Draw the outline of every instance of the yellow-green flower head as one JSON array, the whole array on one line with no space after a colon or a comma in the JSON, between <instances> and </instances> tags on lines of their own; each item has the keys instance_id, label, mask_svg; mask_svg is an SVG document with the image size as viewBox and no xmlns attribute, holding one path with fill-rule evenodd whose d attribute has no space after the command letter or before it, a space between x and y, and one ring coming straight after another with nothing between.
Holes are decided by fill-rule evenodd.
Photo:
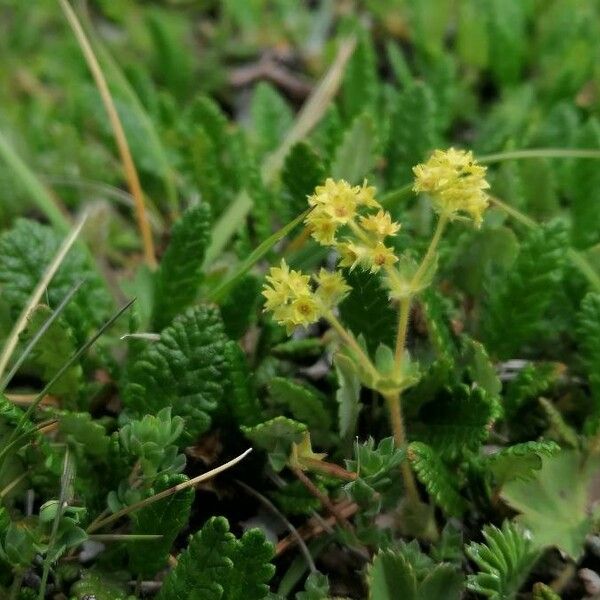
<instances>
[{"instance_id":1,"label":"yellow-green flower head","mask_svg":"<svg viewBox=\"0 0 600 600\"><path fill-rule=\"evenodd\" d=\"M477 226L481 224L484 212L489 204L489 200L486 191L490 187L485 178L486 167L477 164L471 152L450 148L446 151L435 150L427 161L414 167L415 180L413 188L414 192L424 192L430 195L437 212L450 218L454 217L459 213L467 213Z\"/></svg>"},{"instance_id":2,"label":"yellow-green flower head","mask_svg":"<svg viewBox=\"0 0 600 600\"><path fill-rule=\"evenodd\" d=\"M322 269L315 279L318 285L316 292L311 288L309 276L290 269L283 259L279 267L271 267L261 294L265 297L264 310L272 313L274 319L290 333L298 326L307 326L317 321L343 299L351 289L346 283L341 274L336 272L330 273Z\"/></svg>"},{"instance_id":3,"label":"yellow-green flower head","mask_svg":"<svg viewBox=\"0 0 600 600\"><path fill-rule=\"evenodd\" d=\"M366 231L374 235L379 241L383 241L386 237L395 235L400 228L399 224L392 221L391 216L387 211L380 210L375 214L371 214L360 218L360 226Z\"/></svg>"},{"instance_id":4,"label":"yellow-green flower head","mask_svg":"<svg viewBox=\"0 0 600 600\"><path fill-rule=\"evenodd\" d=\"M328 309L330 309L339 304L347 295L351 291L351 287L347 284L341 273L337 271L331 272L321 268L320 272L314 278L318 286L315 293L324 306Z\"/></svg>"}]
</instances>

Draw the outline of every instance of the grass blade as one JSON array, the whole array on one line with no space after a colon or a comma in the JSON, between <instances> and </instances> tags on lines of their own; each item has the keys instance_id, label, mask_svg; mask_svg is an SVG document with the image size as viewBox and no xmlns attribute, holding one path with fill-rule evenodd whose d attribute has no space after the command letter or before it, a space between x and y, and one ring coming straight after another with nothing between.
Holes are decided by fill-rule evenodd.
<instances>
[{"instance_id":1,"label":"grass blade","mask_svg":"<svg viewBox=\"0 0 600 600\"><path fill-rule=\"evenodd\" d=\"M145 260L149 267L156 267L156 261L153 238L146 210L144 196L139 178L129 147L122 124L103 73L85 33L75 13L67 0L58 0L68 22L74 33L96 84L109 119L118 149L126 179L132 195L135 201L135 208L137 223L142 239Z\"/></svg>"},{"instance_id":2,"label":"grass blade","mask_svg":"<svg viewBox=\"0 0 600 600\"><path fill-rule=\"evenodd\" d=\"M23 330L31 313L40 300L44 292L63 261L66 255L77 239L87 218L85 213L78 223L65 240L48 266L43 276L32 293L28 303L23 310L13 328L3 348L0 358L0 376L1 378L7 365L17 344L19 335Z\"/></svg>"},{"instance_id":3,"label":"grass blade","mask_svg":"<svg viewBox=\"0 0 600 600\"><path fill-rule=\"evenodd\" d=\"M81 280L70 290L50 316L32 338L23 350L21 354L0 384L0 393L4 392L8 384L25 360L32 349L53 323L62 313L75 293L77 292L83 283Z\"/></svg>"},{"instance_id":4,"label":"grass blade","mask_svg":"<svg viewBox=\"0 0 600 600\"><path fill-rule=\"evenodd\" d=\"M45 215L49 222L62 232L68 231L71 226L69 219L63 210L47 189L21 158L14 150L4 135L0 131L0 156L6 163L27 192L32 200L42 213Z\"/></svg>"},{"instance_id":5,"label":"grass blade","mask_svg":"<svg viewBox=\"0 0 600 600\"><path fill-rule=\"evenodd\" d=\"M302 213L264 241L240 264L233 275L209 294L209 300L216 302L221 301L236 284L261 258L265 256L270 249L304 220L309 211L307 210Z\"/></svg>"}]
</instances>

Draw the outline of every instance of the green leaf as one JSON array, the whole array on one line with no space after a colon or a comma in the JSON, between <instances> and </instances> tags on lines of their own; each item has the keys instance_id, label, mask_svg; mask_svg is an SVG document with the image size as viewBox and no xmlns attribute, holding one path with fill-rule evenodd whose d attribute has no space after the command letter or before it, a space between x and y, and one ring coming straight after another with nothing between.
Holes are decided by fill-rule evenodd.
<instances>
[{"instance_id":1,"label":"green leaf","mask_svg":"<svg viewBox=\"0 0 600 600\"><path fill-rule=\"evenodd\" d=\"M353 271L345 271L344 275L348 284L352 289L348 296L340 305L340 313L342 321L356 336L363 335L370 353L374 352L380 344L393 345L397 318L395 312L390 305L387 293L376 277L358 269Z\"/></svg>"},{"instance_id":2,"label":"green leaf","mask_svg":"<svg viewBox=\"0 0 600 600\"><path fill-rule=\"evenodd\" d=\"M531 441L507 447L486 457L484 461L485 469L492 473L496 481L497 485L501 486L510 481L518 479L527 479L542 468L542 457L555 455L561 448L553 441Z\"/></svg>"},{"instance_id":3,"label":"green leaf","mask_svg":"<svg viewBox=\"0 0 600 600\"><path fill-rule=\"evenodd\" d=\"M196 298L202 278L202 268L206 247L210 233L210 212L207 204L200 204L188 209L175 224L172 229L170 242L161 260L159 268L155 276L154 304L152 321L156 329L162 329L169 324L176 315L184 311Z\"/></svg>"},{"instance_id":4,"label":"green leaf","mask_svg":"<svg viewBox=\"0 0 600 600\"><path fill-rule=\"evenodd\" d=\"M27 362L41 378L44 383L48 383L63 365L66 358L74 354L77 348L72 332L68 326L60 318L51 324L48 329L37 342L27 357ZM48 392L63 399L66 406L74 407L82 380L82 372L81 365L76 361L51 388ZM26 327L21 334L21 339L25 344L32 339L51 316L53 311L46 305L38 305L31 314Z\"/></svg>"},{"instance_id":5,"label":"green leaf","mask_svg":"<svg viewBox=\"0 0 600 600\"><path fill-rule=\"evenodd\" d=\"M499 278L490 279L488 287L489 291L482 326L487 349L495 356L502 359L510 358L523 349L526 344L534 340L539 343L537 336L543 333L543 327L553 300L559 290L566 260L566 232L564 226L558 221L542 227L529 230L518 256L509 273ZM510 323L510 336L506 331L506 323Z\"/></svg>"},{"instance_id":6,"label":"green leaf","mask_svg":"<svg viewBox=\"0 0 600 600\"><path fill-rule=\"evenodd\" d=\"M237 340L245 333L250 325L256 318L257 307L261 299L260 293L261 285L259 279L255 276L249 273L240 278L220 307L226 333L232 339Z\"/></svg>"},{"instance_id":7,"label":"green leaf","mask_svg":"<svg viewBox=\"0 0 600 600\"><path fill-rule=\"evenodd\" d=\"M497 415L497 405L485 392L482 388L470 388L464 385L460 385L450 390L446 390L434 400L421 407L419 422L412 427L411 432L413 437L428 444L441 456L449 458L461 457L469 453L476 453L484 441L488 438L490 429Z\"/></svg>"},{"instance_id":8,"label":"green leaf","mask_svg":"<svg viewBox=\"0 0 600 600\"><path fill-rule=\"evenodd\" d=\"M252 374L248 366L245 354L237 342L228 341L225 346L225 355L228 365L230 385L230 390L226 398L228 406L235 420L239 425L250 426L255 425L259 422L262 408L257 397Z\"/></svg>"},{"instance_id":9,"label":"green leaf","mask_svg":"<svg viewBox=\"0 0 600 600\"><path fill-rule=\"evenodd\" d=\"M282 416L280 416L252 427L243 427L241 428L245 435L257 446L265 450L269 453L269 459L274 469L278 471L283 469L290 455L292 443L299 443L303 438L303 434L308 430L304 424Z\"/></svg>"},{"instance_id":10,"label":"green leaf","mask_svg":"<svg viewBox=\"0 0 600 600\"><path fill-rule=\"evenodd\" d=\"M252 131L257 151L260 156L276 149L284 135L291 126L293 119L292 111L285 100L273 86L265 82L260 82L255 89L251 101L250 110Z\"/></svg>"},{"instance_id":11,"label":"green leaf","mask_svg":"<svg viewBox=\"0 0 600 600\"><path fill-rule=\"evenodd\" d=\"M3 302L8 307L11 317L16 319L25 306L31 294L41 278L50 260L56 253L62 241L61 237L49 227L27 219L18 219L12 229L0 234L0 286ZM95 270L87 253L81 246L75 245L67 255L48 287L46 294L46 302L51 308L56 307L74 286L81 281L85 281L64 310L64 318L73 331L77 345L82 344L90 332L100 326L111 315L113 303L104 283Z\"/></svg>"},{"instance_id":12,"label":"green leaf","mask_svg":"<svg viewBox=\"0 0 600 600\"><path fill-rule=\"evenodd\" d=\"M548 586L542 583L536 583L533 587L533 593L532 600L561 600L560 596L555 592Z\"/></svg>"},{"instance_id":13,"label":"green leaf","mask_svg":"<svg viewBox=\"0 0 600 600\"><path fill-rule=\"evenodd\" d=\"M353 438L355 434L359 415L362 407L360 400L360 391L361 389L360 380L355 368L353 361L341 353L337 353L334 357L334 364L336 371L339 386L336 392L336 400L338 404L338 419L339 429L341 437L347 441Z\"/></svg>"},{"instance_id":14,"label":"green leaf","mask_svg":"<svg viewBox=\"0 0 600 600\"><path fill-rule=\"evenodd\" d=\"M307 196L313 193L316 186L323 183L326 177L325 169L320 158L309 144L305 142L298 142L291 149L285 159L281 176L286 195L287 213L291 219L307 208Z\"/></svg>"},{"instance_id":15,"label":"green leaf","mask_svg":"<svg viewBox=\"0 0 600 600\"><path fill-rule=\"evenodd\" d=\"M195 439L209 429L211 421L210 415L222 400L225 387L223 383L227 369L225 354L226 335L217 308L209 306L198 306L175 318L172 324L162 331L159 341L148 345L135 359L128 369L128 380L123 395L125 407L136 415L155 414L165 407L172 407L173 414L183 417L186 421L185 435L182 444Z\"/></svg>"},{"instance_id":16,"label":"green leaf","mask_svg":"<svg viewBox=\"0 0 600 600\"><path fill-rule=\"evenodd\" d=\"M327 576L318 572L314 572L307 577L304 591L300 592L295 595L296 600L328 600L329 596L330 588Z\"/></svg>"},{"instance_id":17,"label":"green leaf","mask_svg":"<svg viewBox=\"0 0 600 600\"><path fill-rule=\"evenodd\" d=\"M437 139L436 122L436 109L433 95L431 91L425 84L419 82L406 88L399 94L394 113L391 119L389 141L385 154L387 165L387 181L390 188L400 187L412 181L413 176L412 167L426 158L429 153L435 148Z\"/></svg>"},{"instance_id":18,"label":"green leaf","mask_svg":"<svg viewBox=\"0 0 600 600\"><path fill-rule=\"evenodd\" d=\"M113 572L107 573L95 570L85 571L79 580L70 589L72 600L88 600L91 596L97 600L125 600L128 598L127 589L127 580L119 581L120 577Z\"/></svg>"},{"instance_id":19,"label":"green leaf","mask_svg":"<svg viewBox=\"0 0 600 600\"><path fill-rule=\"evenodd\" d=\"M579 445L579 439L576 430L567 423L560 411L556 408L554 404L545 398L540 397L539 402L544 410L548 419L550 426L550 434L561 442L564 442L564 445L576 449Z\"/></svg>"},{"instance_id":20,"label":"green leaf","mask_svg":"<svg viewBox=\"0 0 600 600\"><path fill-rule=\"evenodd\" d=\"M435 502L450 516L460 516L466 510L466 503L458 491L456 477L442 461L439 455L429 446L421 442L413 442L409 445L408 457L417 476Z\"/></svg>"},{"instance_id":21,"label":"green leaf","mask_svg":"<svg viewBox=\"0 0 600 600\"><path fill-rule=\"evenodd\" d=\"M581 249L587 248L600 241L600 215L597 209L600 204L600 174L594 161L580 159L573 161L570 173L572 184L569 188L569 192L572 198L571 212L572 218L571 240L574 247ZM591 118L579 131L575 145L579 148L597 149L600 145L600 124L597 119Z\"/></svg>"},{"instance_id":22,"label":"green leaf","mask_svg":"<svg viewBox=\"0 0 600 600\"><path fill-rule=\"evenodd\" d=\"M368 32L361 30L358 43L345 69L340 92L340 101L342 112L346 121L350 121L360 114L370 110L374 110L378 92L378 78L375 51L371 38Z\"/></svg>"},{"instance_id":23,"label":"green leaf","mask_svg":"<svg viewBox=\"0 0 600 600\"><path fill-rule=\"evenodd\" d=\"M406 600L415 600L417 596L417 583L415 574L412 566L402 554L387 551L377 553L369 567L367 577L369 592L369 600L395 600L399 598Z\"/></svg>"},{"instance_id":24,"label":"green leaf","mask_svg":"<svg viewBox=\"0 0 600 600\"><path fill-rule=\"evenodd\" d=\"M467 362L469 373L474 383L481 387L491 398L498 397L502 388L502 384L484 346L480 343L465 335L463 339L465 343L465 358Z\"/></svg>"},{"instance_id":25,"label":"green leaf","mask_svg":"<svg viewBox=\"0 0 600 600\"><path fill-rule=\"evenodd\" d=\"M167 576L157 598L159 600L169 600L176 598L184 600L261 600L268 595L268 582L274 574L274 568L270 562L274 551L260 530L254 529L247 531L239 540L230 532L227 520L222 517L213 517L191 539L187 549L181 554L177 567Z\"/></svg>"},{"instance_id":26,"label":"green leaf","mask_svg":"<svg viewBox=\"0 0 600 600\"><path fill-rule=\"evenodd\" d=\"M514 509L520 513L518 520L532 533L534 546L541 549L555 546L576 560L583 554L585 537L591 531L592 521L588 511L588 491L592 477L598 465L592 460L584 461L578 451L564 450L560 453L542 458L542 468L526 481L518 480L507 482L502 491L502 498Z\"/></svg>"},{"instance_id":27,"label":"green leaf","mask_svg":"<svg viewBox=\"0 0 600 600\"><path fill-rule=\"evenodd\" d=\"M314 511L318 511L321 507L320 501L312 495L300 481L296 480L273 492L271 494L276 503L285 514L290 515L309 515ZM317 482L315 484L322 492L326 492L326 488Z\"/></svg>"},{"instance_id":28,"label":"green leaf","mask_svg":"<svg viewBox=\"0 0 600 600\"><path fill-rule=\"evenodd\" d=\"M464 585L462 576L456 568L447 564L442 564L432 567L429 559L419 567L411 557L412 550L409 550L410 546L405 546L401 552L388 551L378 552L368 570L367 578L369 589L369 600L457 600L461 598Z\"/></svg>"},{"instance_id":29,"label":"green leaf","mask_svg":"<svg viewBox=\"0 0 600 600\"><path fill-rule=\"evenodd\" d=\"M589 292L583 299L578 316L577 339L579 346L579 353L587 374L594 402L594 413L592 416L596 418L600 417L600 293Z\"/></svg>"},{"instance_id":30,"label":"green leaf","mask_svg":"<svg viewBox=\"0 0 600 600\"><path fill-rule=\"evenodd\" d=\"M146 578L151 578L164 567L176 537L187 524L189 518L194 495L194 488L188 488L132 513L131 518L133 523L132 534L161 535L161 539L135 542L128 545L129 559L130 568L134 573ZM153 493L158 493L171 487L185 482L189 479L184 475L161 476L154 485Z\"/></svg>"},{"instance_id":31,"label":"green leaf","mask_svg":"<svg viewBox=\"0 0 600 600\"><path fill-rule=\"evenodd\" d=\"M85 453L96 458L103 458L107 456L110 442L110 439L106 432L105 427L88 413L76 412L62 412L57 415L58 419L58 424L60 433L69 444L83 447Z\"/></svg>"},{"instance_id":32,"label":"green leaf","mask_svg":"<svg viewBox=\"0 0 600 600\"><path fill-rule=\"evenodd\" d=\"M466 547L466 553L480 569L478 573L468 576L468 589L494 600L513 600L529 574L534 564L539 556L530 540L526 538L515 524L505 521L500 529L492 525L486 525L483 529L484 543L472 543Z\"/></svg>"},{"instance_id":33,"label":"green leaf","mask_svg":"<svg viewBox=\"0 0 600 600\"><path fill-rule=\"evenodd\" d=\"M325 397L315 389L282 377L276 377L270 382L269 391L272 398L277 404L288 408L294 418L306 424L312 435L317 439L328 433L331 427L331 417L325 406Z\"/></svg>"},{"instance_id":34,"label":"green leaf","mask_svg":"<svg viewBox=\"0 0 600 600\"><path fill-rule=\"evenodd\" d=\"M426 289L422 295L422 304L426 321L429 338L436 351L437 357L450 365L455 364L457 349L450 323L442 296L431 289Z\"/></svg>"},{"instance_id":35,"label":"green leaf","mask_svg":"<svg viewBox=\"0 0 600 600\"><path fill-rule=\"evenodd\" d=\"M360 116L356 117L345 133L341 142L336 151L331 167L331 173L334 179L343 179L352 184L361 183L375 164L377 144L375 126L371 117L365 113Z\"/></svg>"}]
</instances>

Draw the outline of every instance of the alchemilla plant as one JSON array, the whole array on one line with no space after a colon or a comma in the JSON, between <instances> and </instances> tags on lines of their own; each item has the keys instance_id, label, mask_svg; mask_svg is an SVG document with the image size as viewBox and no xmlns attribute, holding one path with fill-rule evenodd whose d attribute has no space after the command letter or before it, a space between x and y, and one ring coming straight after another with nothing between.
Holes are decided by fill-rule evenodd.
<instances>
[{"instance_id":1,"label":"alchemilla plant","mask_svg":"<svg viewBox=\"0 0 600 600\"><path fill-rule=\"evenodd\" d=\"M0 0L0 104L0 598L11 600L360 600L573 600L599 598L600 346L600 131L599 72L600 5L592 0L434 0L349 3L319 2L94 2Z\"/></svg>"}]
</instances>

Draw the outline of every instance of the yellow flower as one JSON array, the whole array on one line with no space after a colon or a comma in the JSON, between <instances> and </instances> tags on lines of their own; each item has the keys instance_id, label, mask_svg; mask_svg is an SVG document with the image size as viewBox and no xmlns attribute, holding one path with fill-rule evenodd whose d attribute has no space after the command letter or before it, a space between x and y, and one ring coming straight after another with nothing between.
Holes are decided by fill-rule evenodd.
<instances>
[{"instance_id":1,"label":"yellow flower","mask_svg":"<svg viewBox=\"0 0 600 600\"><path fill-rule=\"evenodd\" d=\"M366 259L365 259L370 268L370 272L377 273L381 268L391 266L398 260L392 249L385 246L382 242L378 242L375 246L368 248Z\"/></svg>"},{"instance_id":2,"label":"yellow flower","mask_svg":"<svg viewBox=\"0 0 600 600\"><path fill-rule=\"evenodd\" d=\"M318 285L316 295L326 308L330 309L340 303L347 295L351 289L347 284L341 273L336 271L330 272L322 268L319 273L314 278Z\"/></svg>"},{"instance_id":3,"label":"yellow flower","mask_svg":"<svg viewBox=\"0 0 600 600\"><path fill-rule=\"evenodd\" d=\"M261 294L265 297L264 311L273 312L273 318L281 325L285 326L289 334L297 326L301 325L306 326L318 320L321 315L321 308L310 286L310 277L294 270L290 270L288 265L282 259L280 267L272 267L266 279L266 283Z\"/></svg>"},{"instance_id":4,"label":"yellow flower","mask_svg":"<svg viewBox=\"0 0 600 600\"><path fill-rule=\"evenodd\" d=\"M386 237L395 235L400 228L399 224L392 221L391 216L387 211L380 210L378 213L361 217L360 224L363 229L375 235L378 239L382 240Z\"/></svg>"},{"instance_id":5,"label":"yellow flower","mask_svg":"<svg viewBox=\"0 0 600 600\"><path fill-rule=\"evenodd\" d=\"M340 255L339 265L343 267L349 267L351 271L366 257L367 251L364 246L351 242L345 242L337 245L337 249Z\"/></svg>"},{"instance_id":6,"label":"yellow flower","mask_svg":"<svg viewBox=\"0 0 600 600\"><path fill-rule=\"evenodd\" d=\"M322 245L327 246L335 245L336 239L337 225L330 217L330 216L314 209L307 217L305 222L309 227L313 238Z\"/></svg>"},{"instance_id":7,"label":"yellow flower","mask_svg":"<svg viewBox=\"0 0 600 600\"><path fill-rule=\"evenodd\" d=\"M291 318L295 325L301 325L305 326L315 322L320 318L319 308L312 293L295 298L291 304Z\"/></svg>"},{"instance_id":8,"label":"yellow flower","mask_svg":"<svg viewBox=\"0 0 600 600\"><path fill-rule=\"evenodd\" d=\"M474 221L477 226L481 224L484 212L489 202L486 190L490 187L485 178L486 167L477 164L471 152L451 148L446 151L436 150L427 161L414 167L415 181L413 187L414 191L428 193L431 197L436 211L452 219L459 212L467 213Z\"/></svg>"},{"instance_id":9,"label":"yellow flower","mask_svg":"<svg viewBox=\"0 0 600 600\"><path fill-rule=\"evenodd\" d=\"M361 187L355 187L354 189L356 193L358 203L360 206L364 206L372 208L380 208L380 204L375 200L374 196L376 189L374 186L368 186L365 178Z\"/></svg>"}]
</instances>

